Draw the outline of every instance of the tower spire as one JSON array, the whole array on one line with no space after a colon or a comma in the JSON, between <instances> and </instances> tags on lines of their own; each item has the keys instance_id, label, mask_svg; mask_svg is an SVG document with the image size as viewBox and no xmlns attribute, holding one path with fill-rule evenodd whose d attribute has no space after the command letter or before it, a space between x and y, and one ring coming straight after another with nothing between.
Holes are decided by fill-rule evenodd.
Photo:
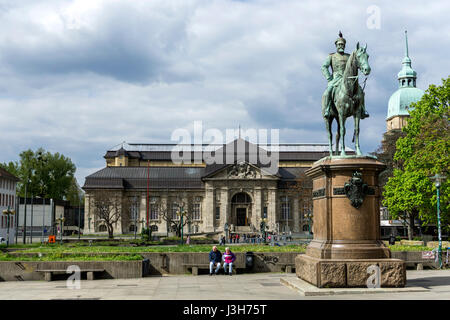
<instances>
[{"instance_id":1,"label":"tower spire","mask_svg":"<svg viewBox=\"0 0 450 320\"><path fill-rule=\"evenodd\" d=\"M408 45L407 30L405 30L405 56L409 58L409 52Z\"/></svg>"},{"instance_id":2,"label":"tower spire","mask_svg":"<svg viewBox=\"0 0 450 320\"><path fill-rule=\"evenodd\" d=\"M415 70L411 68L411 60L409 56L409 50L408 43L407 30L405 30L405 55L402 61L402 65L403 65L401 70L398 74L399 86L402 87L415 87L416 83L415 84L417 75Z\"/></svg>"}]
</instances>

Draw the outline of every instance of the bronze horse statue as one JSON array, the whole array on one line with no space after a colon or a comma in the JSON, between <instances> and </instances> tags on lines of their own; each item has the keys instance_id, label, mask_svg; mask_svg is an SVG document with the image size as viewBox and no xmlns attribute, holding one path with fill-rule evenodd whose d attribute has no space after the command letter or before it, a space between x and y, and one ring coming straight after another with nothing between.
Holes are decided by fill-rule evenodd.
<instances>
[{"instance_id":1,"label":"bronze horse statue","mask_svg":"<svg viewBox=\"0 0 450 320\"><path fill-rule=\"evenodd\" d=\"M329 117L324 117L325 109L325 92L322 98L322 115L325 121L328 134L330 156L333 156L332 147L332 123L335 118L337 122L336 143L336 154L338 153L340 144L341 156L345 156L345 122L348 117L353 116L354 120L354 132L353 141L355 144L356 154L361 155L359 139L361 113L364 103L364 92L358 81L358 71L361 70L364 75L369 76L371 69L367 61L369 56L366 51L367 45L361 48L358 41L356 48L348 58L342 79L338 85L333 88L332 97L332 103Z\"/></svg>"}]
</instances>

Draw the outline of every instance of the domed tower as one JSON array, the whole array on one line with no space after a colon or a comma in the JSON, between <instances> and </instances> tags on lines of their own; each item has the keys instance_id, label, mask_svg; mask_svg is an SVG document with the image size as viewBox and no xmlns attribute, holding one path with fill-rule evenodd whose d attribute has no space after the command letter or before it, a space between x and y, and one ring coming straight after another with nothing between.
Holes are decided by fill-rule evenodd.
<instances>
[{"instance_id":1,"label":"domed tower","mask_svg":"<svg viewBox=\"0 0 450 320\"><path fill-rule=\"evenodd\" d=\"M409 58L407 34L405 30L405 56L402 62L403 67L398 74L399 88L396 92L393 93L389 100L388 107L388 111L386 120L387 124L387 131L396 130L401 130L406 124L407 119L409 116L408 109L412 102L413 103L419 101L424 93L424 91L416 87L417 72L411 67L411 59Z\"/></svg>"}]
</instances>

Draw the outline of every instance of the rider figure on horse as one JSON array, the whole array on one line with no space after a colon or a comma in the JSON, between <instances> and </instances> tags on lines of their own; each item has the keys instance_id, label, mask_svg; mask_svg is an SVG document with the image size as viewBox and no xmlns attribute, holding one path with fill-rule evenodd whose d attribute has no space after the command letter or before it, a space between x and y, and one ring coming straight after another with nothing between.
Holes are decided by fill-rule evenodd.
<instances>
[{"instance_id":1,"label":"rider figure on horse","mask_svg":"<svg viewBox=\"0 0 450 320\"><path fill-rule=\"evenodd\" d=\"M342 79L343 75L346 65L348 59L350 55L344 52L345 48L346 41L343 37L341 32L339 32L339 38L335 42L336 47L337 49L337 53L330 53L322 66L322 72L328 82L328 86L324 95L326 108L325 109L324 117L329 118L331 111L331 106L333 102L333 96L332 98L333 89L338 86ZM365 111L365 107L363 103L361 111L361 118L362 120L370 115ZM332 70L332 74L330 74L329 69L330 65Z\"/></svg>"}]
</instances>

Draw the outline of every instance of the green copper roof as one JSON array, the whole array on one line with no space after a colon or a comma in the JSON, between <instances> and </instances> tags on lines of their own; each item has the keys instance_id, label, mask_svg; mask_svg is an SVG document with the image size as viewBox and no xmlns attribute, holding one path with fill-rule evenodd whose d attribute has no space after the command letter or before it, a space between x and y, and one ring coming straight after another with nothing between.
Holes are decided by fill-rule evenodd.
<instances>
[{"instance_id":1,"label":"green copper roof","mask_svg":"<svg viewBox=\"0 0 450 320\"><path fill-rule=\"evenodd\" d=\"M390 118L394 116L403 115L409 115L408 108L410 104L419 101L424 93L424 91L418 88L412 87L402 87L397 90L389 99L388 108L387 118Z\"/></svg>"},{"instance_id":2,"label":"green copper roof","mask_svg":"<svg viewBox=\"0 0 450 320\"><path fill-rule=\"evenodd\" d=\"M416 72L416 71L412 69L411 64L411 60L409 57L407 36L407 32L405 30L405 56L402 62L403 66L401 70L398 74L398 78L399 80L403 78L416 78L417 73Z\"/></svg>"},{"instance_id":3,"label":"green copper roof","mask_svg":"<svg viewBox=\"0 0 450 320\"><path fill-rule=\"evenodd\" d=\"M408 43L407 37L407 33L405 30L405 56L402 62L402 70L398 73L399 89L389 98L387 118L388 119L394 116L403 115L409 115L408 108L411 103L419 101L424 93L423 90L416 88L416 82L417 74L415 70L411 68L411 60L409 56Z\"/></svg>"}]
</instances>

